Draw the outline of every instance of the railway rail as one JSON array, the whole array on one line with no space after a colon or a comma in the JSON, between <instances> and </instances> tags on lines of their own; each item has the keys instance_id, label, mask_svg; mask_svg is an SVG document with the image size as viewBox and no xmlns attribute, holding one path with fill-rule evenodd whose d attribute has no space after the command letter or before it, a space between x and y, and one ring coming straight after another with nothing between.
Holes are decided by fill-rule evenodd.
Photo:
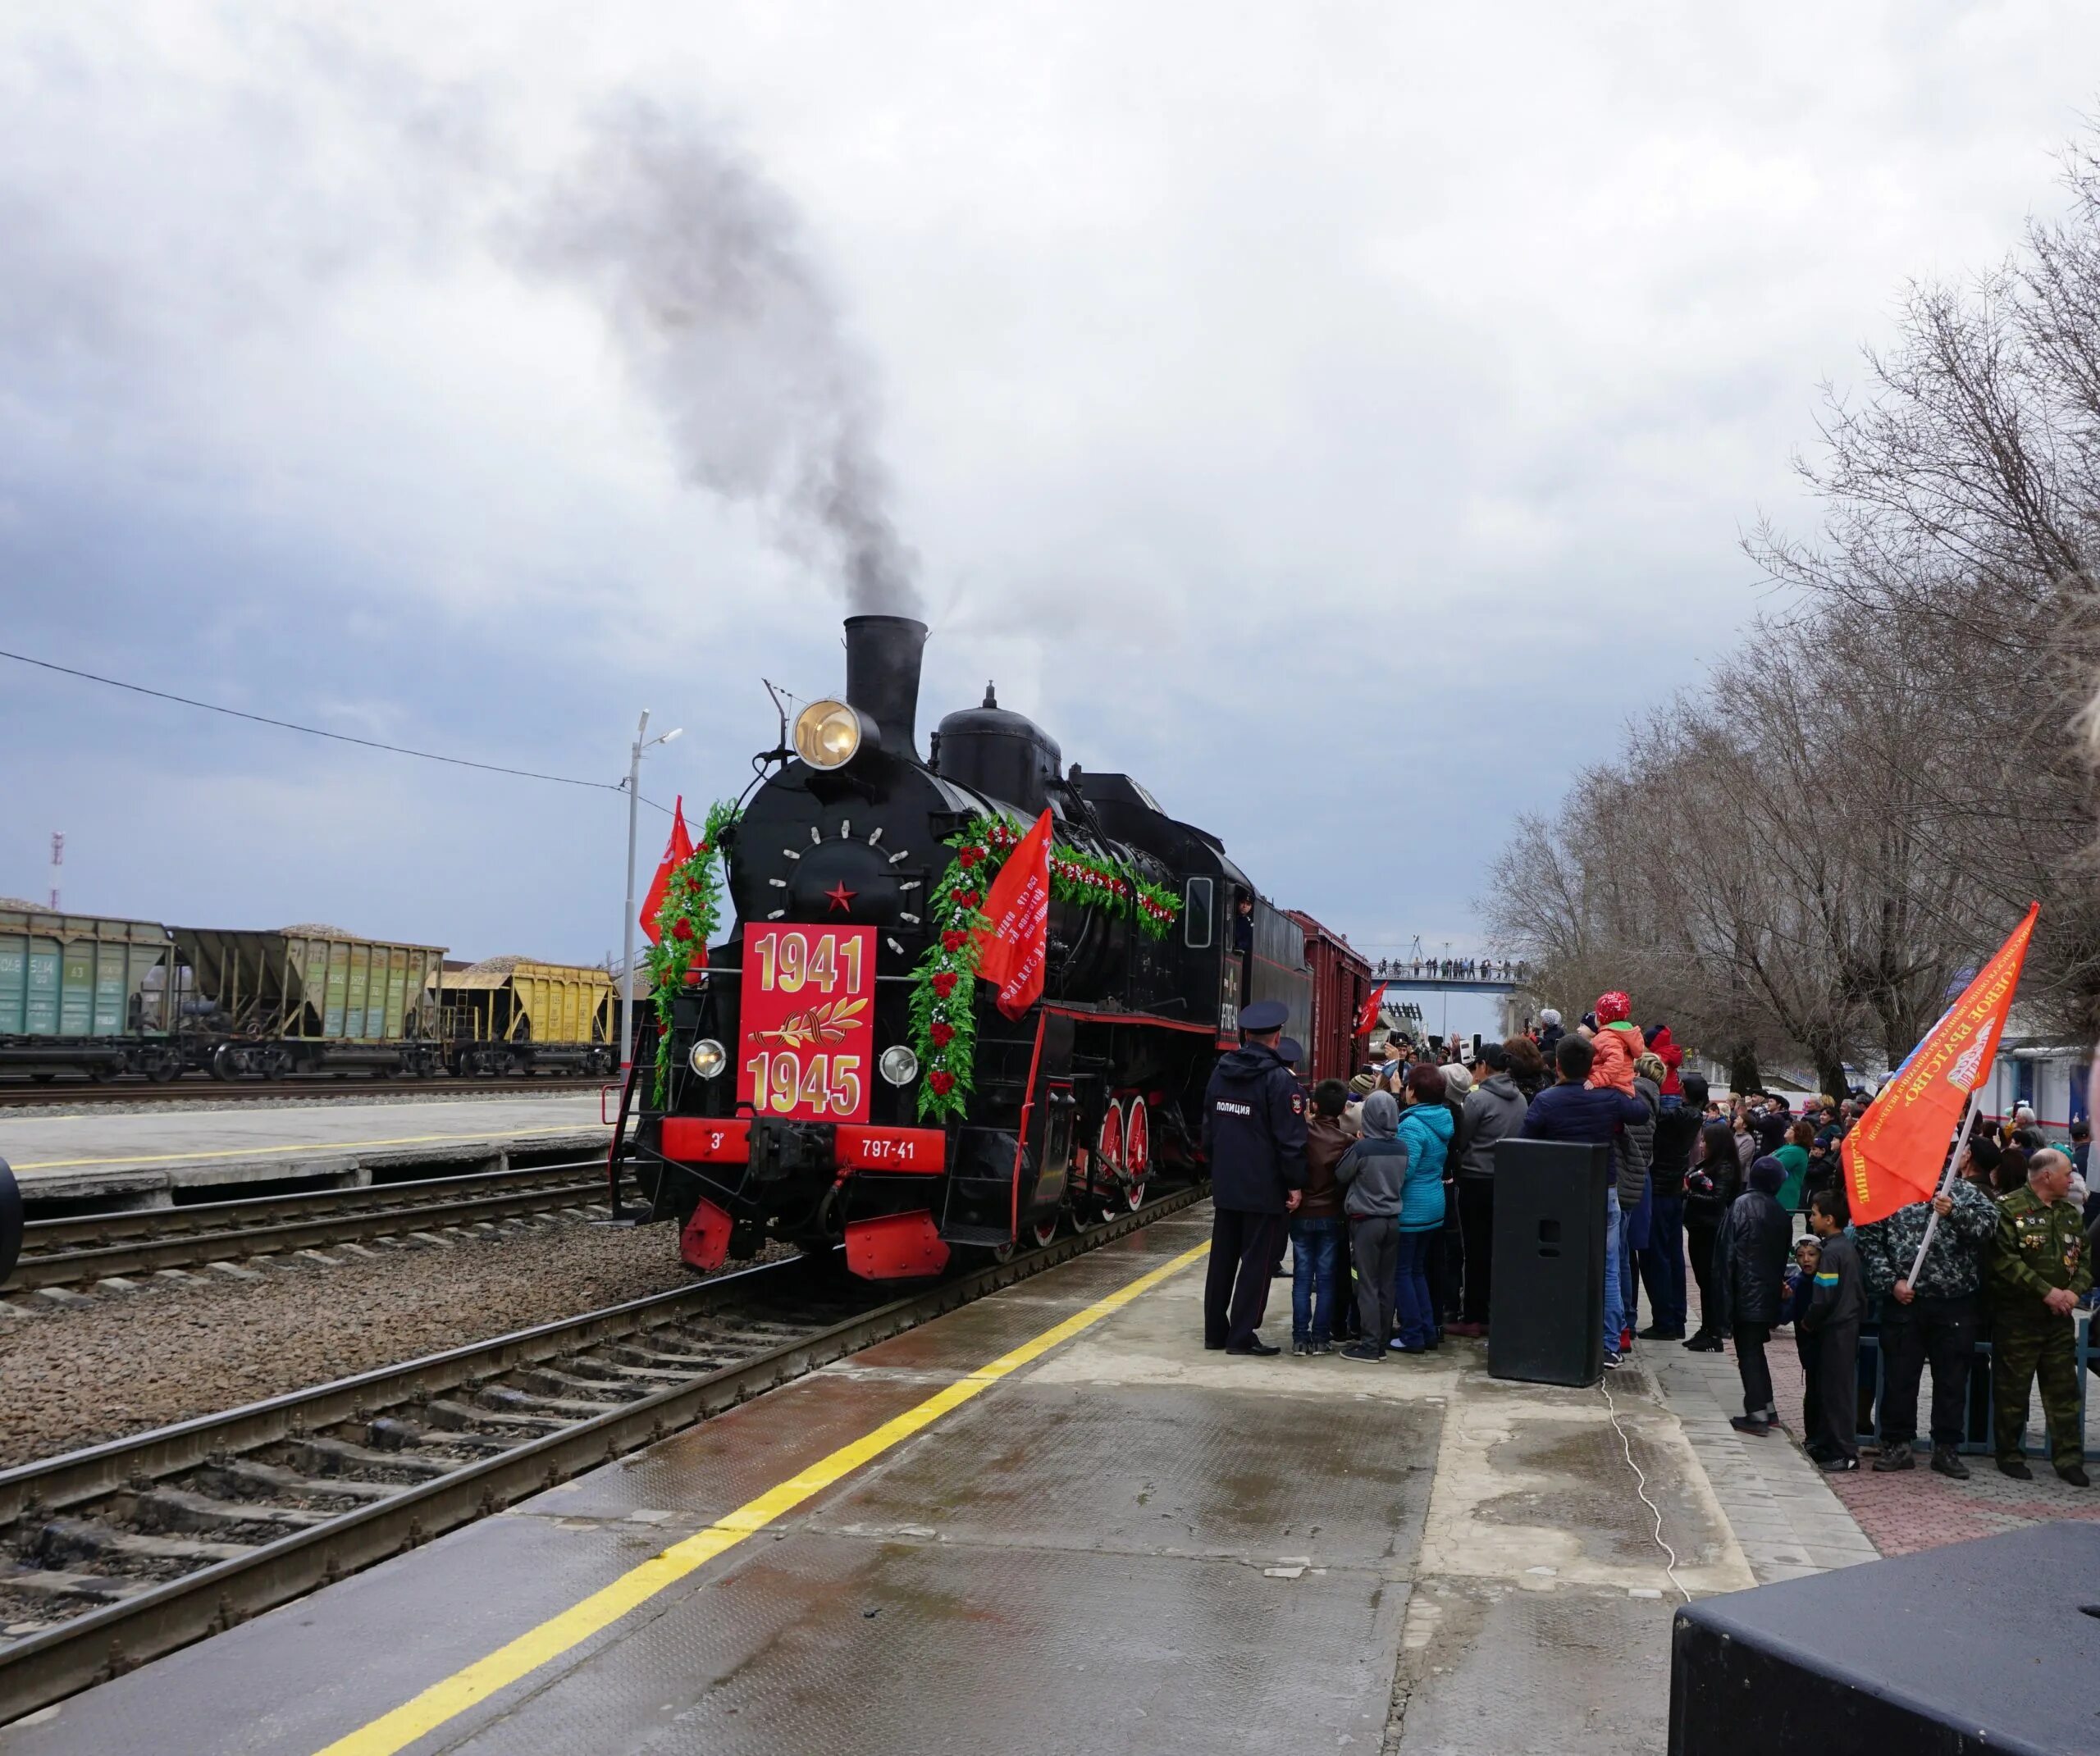
<instances>
[{"instance_id":1,"label":"railway rail","mask_svg":"<svg viewBox=\"0 0 2100 1756\"><path fill-rule=\"evenodd\" d=\"M1200 1197L1200 1185L1009 1260L897 1299L810 1260L783 1261L0 1473L0 1724L430 1539L1134 1229Z\"/></svg>"},{"instance_id":2,"label":"railway rail","mask_svg":"<svg viewBox=\"0 0 2100 1756\"><path fill-rule=\"evenodd\" d=\"M604 1087L608 1080L599 1076L543 1075L491 1078L394 1078L381 1080L346 1075L265 1081L220 1082L203 1079L157 1084L144 1081L23 1083L0 1081L0 1109L140 1103L192 1102L223 1105L300 1098L392 1098L434 1093L470 1097L591 1092Z\"/></svg>"},{"instance_id":3,"label":"railway rail","mask_svg":"<svg viewBox=\"0 0 2100 1756\"><path fill-rule=\"evenodd\" d=\"M608 1191L603 1157L590 1157L532 1168L472 1172L435 1179L31 1221L24 1227L22 1252L13 1273L0 1286L0 1294L76 1286L105 1279L180 1270L438 1229L484 1225L572 1206L602 1204Z\"/></svg>"}]
</instances>

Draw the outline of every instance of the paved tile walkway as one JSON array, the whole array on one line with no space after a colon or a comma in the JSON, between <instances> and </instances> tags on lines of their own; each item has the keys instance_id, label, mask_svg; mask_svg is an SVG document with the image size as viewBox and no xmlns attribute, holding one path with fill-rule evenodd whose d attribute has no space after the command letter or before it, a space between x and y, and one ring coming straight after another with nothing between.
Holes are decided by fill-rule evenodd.
<instances>
[{"instance_id":1,"label":"paved tile walkway","mask_svg":"<svg viewBox=\"0 0 2100 1756\"><path fill-rule=\"evenodd\" d=\"M1777 1434L1761 1439L1743 1435L1729 1425L1729 1416L1742 1411L1741 1387L1732 1355L1689 1352L1675 1342L1637 1343L1637 1363L1665 1408L1678 1419L1760 1584L1796 1578L1878 1558L1879 1551L1823 1474L1792 1440Z\"/></svg>"},{"instance_id":2,"label":"paved tile walkway","mask_svg":"<svg viewBox=\"0 0 2100 1756\"><path fill-rule=\"evenodd\" d=\"M1739 1434L1728 1422L1743 1406L1733 1353L1692 1353L1674 1342L1638 1343L1637 1361L1664 1407L1679 1419L1760 1582L1792 1578L1883 1556L1906 1553L2056 1519L2100 1520L2100 1488L2079 1490L2057 1480L2044 1457L2029 1457L2035 1479L2024 1483L2001 1475L1988 1455L1967 1455L1970 1480L1955 1481L1929 1471L1923 1453L1911 1471L1876 1474L1869 1450L1859 1472L1827 1476L1801 1450L1799 1429L1805 1383L1789 1330L1782 1330L1767 1352L1784 1431L1761 1439ZM2100 1393L2088 1396L2088 1450L2100 1425ZM2039 1405L2030 1416L2029 1444L2039 1444ZM1920 1395L1921 1414L1929 1407L1929 1372Z\"/></svg>"}]
</instances>

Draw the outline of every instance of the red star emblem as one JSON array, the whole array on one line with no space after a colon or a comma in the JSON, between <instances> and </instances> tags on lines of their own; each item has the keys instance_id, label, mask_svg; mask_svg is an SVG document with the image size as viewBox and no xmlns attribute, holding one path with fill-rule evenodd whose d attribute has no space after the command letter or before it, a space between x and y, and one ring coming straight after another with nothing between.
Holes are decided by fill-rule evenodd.
<instances>
[{"instance_id":1,"label":"red star emblem","mask_svg":"<svg viewBox=\"0 0 2100 1756\"><path fill-rule=\"evenodd\" d=\"M848 889L842 880L830 890L824 893L833 907L842 912L850 913L851 901L857 893Z\"/></svg>"}]
</instances>

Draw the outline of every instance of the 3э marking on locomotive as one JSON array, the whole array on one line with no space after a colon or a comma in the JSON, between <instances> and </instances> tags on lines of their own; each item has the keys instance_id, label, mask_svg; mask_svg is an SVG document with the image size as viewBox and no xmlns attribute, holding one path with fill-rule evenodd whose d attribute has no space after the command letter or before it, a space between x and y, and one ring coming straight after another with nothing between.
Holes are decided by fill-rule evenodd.
<instances>
[{"instance_id":1,"label":"3\u044d marking on locomotive","mask_svg":"<svg viewBox=\"0 0 2100 1756\"><path fill-rule=\"evenodd\" d=\"M632 1136L616 1133L613 1175L633 1178L651 1218L674 1221L685 1261L706 1270L778 1238L827 1255L842 1241L851 1272L873 1280L920 1277L1052 1237L1061 1223L1135 1208L1157 1181L1200 1175L1198 1116L1211 1068L1246 1004L1281 1000L1312 1079L1351 1071L1354 1022L1371 987L1370 965L1315 919L1270 905L1212 833L1174 819L1134 777L1064 769L1057 743L994 697L943 718L922 759L915 737L924 625L902 617L848 618L845 697L808 706L769 759L722 851L734 925L699 981L672 997L670 1078L661 1111L649 1106L649 1082L628 1084L622 1112L639 1118ZM1061 851L1180 896L1179 919L1163 937L1142 931L1130 910L1053 899L1043 997L1017 1021L1004 1018L979 983L968 1113L934 1127L920 1120L911 972L929 944L924 896L940 876L944 842L975 819L1030 822L1048 808ZM635 1065L655 1065L655 1042L643 1042ZM1253 903L1243 937L1240 901Z\"/></svg>"}]
</instances>

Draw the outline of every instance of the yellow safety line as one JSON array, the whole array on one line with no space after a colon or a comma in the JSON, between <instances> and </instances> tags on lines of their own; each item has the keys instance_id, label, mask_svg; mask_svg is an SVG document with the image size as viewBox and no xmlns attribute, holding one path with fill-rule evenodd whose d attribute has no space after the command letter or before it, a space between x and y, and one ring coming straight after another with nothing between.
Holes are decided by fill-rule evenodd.
<instances>
[{"instance_id":1,"label":"yellow safety line","mask_svg":"<svg viewBox=\"0 0 2100 1756\"><path fill-rule=\"evenodd\" d=\"M666 1548L586 1599L432 1686L405 1704L326 1747L318 1756L391 1756L465 1711L587 1640L667 1588L1028 1363L1115 1312L1208 1253L1208 1242L1180 1255L944 1389L724 1516L708 1528Z\"/></svg>"},{"instance_id":2,"label":"yellow safety line","mask_svg":"<svg viewBox=\"0 0 2100 1756\"><path fill-rule=\"evenodd\" d=\"M491 1143L532 1135L581 1132L591 1124L573 1124L566 1125L511 1130L494 1133L484 1131L361 1141L304 1143L175 1154L34 1162L12 1165L16 1171L148 1165L247 1157L268 1153L342 1151L463 1140L486 1140Z\"/></svg>"}]
</instances>

